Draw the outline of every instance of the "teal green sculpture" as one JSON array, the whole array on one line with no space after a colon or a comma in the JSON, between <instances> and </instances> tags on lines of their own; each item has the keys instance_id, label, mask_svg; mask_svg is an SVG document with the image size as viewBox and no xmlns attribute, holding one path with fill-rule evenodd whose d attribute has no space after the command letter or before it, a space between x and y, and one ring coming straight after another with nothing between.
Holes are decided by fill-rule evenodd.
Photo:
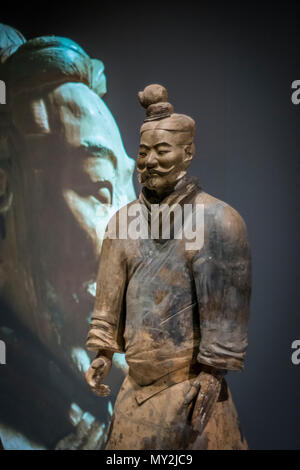
<instances>
[{"instance_id":1,"label":"teal green sculpture","mask_svg":"<svg viewBox=\"0 0 300 470\"><path fill-rule=\"evenodd\" d=\"M89 328L89 318L94 305L96 276L104 230L109 219L115 211L135 198L132 178L134 162L126 153L116 121L102 98L107 90L103 62L90 58L82 48L70 39L53 36L42 37L25 41L24 37L12 28L1 24L0 35L0 48L1 56L0 77L7 85L7 104L1 109L0 120L1 143L0 150L0 256L0 284L1 324L6 328L0 331L0 337L7 345L8 364L1 371L1 388L0 435L4 447L58 448L100 448L110 416L111 405L109 401L101 408L85 385L83 375L91 362L84 348L84 341ZM116 395L122 372L117 368L113 385Z\"/></svg>"}]
</instances>

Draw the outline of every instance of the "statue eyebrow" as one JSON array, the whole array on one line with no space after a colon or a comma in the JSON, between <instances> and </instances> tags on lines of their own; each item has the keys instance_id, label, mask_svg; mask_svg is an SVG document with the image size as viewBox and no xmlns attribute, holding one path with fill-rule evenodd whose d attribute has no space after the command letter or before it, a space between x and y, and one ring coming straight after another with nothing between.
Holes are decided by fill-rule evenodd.
<instances>
[{"instance_id":1,"label":"statue eyebrow","mask_svg":"<svg viewBox=\"0 0 300 470\"><path fill-rule=\"evenodd\" d=\"M97 154L97 158L98 157L109 160L113 165L113 166L116 170L117 166L117 161L116 157L111 149L100 144L95 144L91 142L85 141L83 145L80 146L80 150L84 152L82 154L96 157L96 155L91 155L91 153Z\"/></svg>"},{"instance_id":2,"label":"statue eyebrow","mask_svg":"<svg viewBox=\"0 0 300 470\"><path fill-rule=\"evenodd\" d=\"M159 142L158 144L154 145L154 148L156 148L160 146L164 146L171 147L173 146L166 142ZM140 146L140 148L143 147L147 149L148 150L150 150L150 147L145 144L140 144L139 148Z\"/></svg>"},{"instance_id":3,"label":"statue eyebrow","mask_svg":"<svg viewBox=\"0 0 300 470\"><path fill-rule=\"evenodd\" d=\"M164 146L172 147L170 146L173 146L166 142L159 142L159 143L154 146L154 147L158 147L163 145Z\"/></svg>"},{"instance_id":4,"label":"statue eyebrow","mask_svg":"<svg viewBox=\"0 0 300 470\"><path fill-rule=\"evenodd\" d=\"M79 148L85 152L89 151L96 152L100 152L110 150L109 148L104 145L87 141L83 141L85 142Z\"/></svg>"}]
</instances>

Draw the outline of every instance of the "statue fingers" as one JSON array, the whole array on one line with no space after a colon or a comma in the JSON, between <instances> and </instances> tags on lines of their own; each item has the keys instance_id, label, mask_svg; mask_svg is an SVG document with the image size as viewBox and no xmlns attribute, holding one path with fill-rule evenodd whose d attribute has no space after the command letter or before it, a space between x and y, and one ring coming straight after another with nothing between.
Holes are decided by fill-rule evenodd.
<instances>
[{"instance_id":1,"label":"statue fingers","mask_svg":"<svg viewBox=\"0 0 300 470\"><path fill-rule=\"evenodd\" d=\"M96 395L100 397L105 397L109 396L109 395L111 391L110 387L106 385L103 384L99 384L92 388L92 390L94 393Z\"/></svg>"},{"instance_id":2,"label":"statue fingers","mask_svg":"<svg viewBox=\"0 0 300 470\"><path fill-rule=\"evenodd\" d=\"M95 371L94 369L90 367L87 371L85 375L86 380L89 386L92 388L96 387L97 383L96 380Z\"/></svg>"},{"instance_id":3,"label":"statue fingers","mask_svg":"<svg viewBox=\"0 0 300 470\"><path fill-rule=\"evenodd\" d=\"M190 389L187 394L183 403L184 406L187 406L194 398L198 393L200 388L200 382L196 379L191 385Z\"/></svg>"},{"instance_id":4,"label":"statue fingers","mask_svg":"<svg viewBox=\"0 0 300 470\"><path fill-rule=\"evenodd\" d=\"M212 414L216 403L218 399L221 387L219 382L215 381L211 386L206 388L205 390L201 390L197 398L194 409L192 419L192 427L196 430L201 434L202 433Z\"/></svg>"},{"instance_id":5,"label":"statue fingers","mask_svg":"<svg viewBox=\"0 0 300 470\"><path fill-rule=\"evenodd\" d=\"M102 357L97 357L99 358L94 359L91 364L91 368L96 370L105 366L105 359Z\"/></svg>"},{"instance_id":6,"label":"statue fingers","mask_svg":"<svg viewBox=\"0 0 300 470\"><path fill-rule=\"evenodd\" d=\"M198 395L194 408L193 414L192 417L192 427L196 430L200 431L203 427L203 421L206 415L206 411L207 397L204 392L203 394L201 391Z\"/></svg>"}]
</instances>

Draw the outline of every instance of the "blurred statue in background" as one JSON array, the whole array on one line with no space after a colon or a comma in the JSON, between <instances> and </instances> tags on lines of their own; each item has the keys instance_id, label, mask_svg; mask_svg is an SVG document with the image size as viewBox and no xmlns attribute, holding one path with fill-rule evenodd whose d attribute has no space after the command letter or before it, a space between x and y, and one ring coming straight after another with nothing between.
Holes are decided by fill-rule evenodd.
<instances>
[{"instance_id":1,"label":"blurred statue in background","mask_svg":"<svg viewBox=\"0 0 300 470\"><path fill-rule=\"evenodd\" d=\"M250 270L251 266L250 253L245 224L241 217L233 208L202 190L194 179L185 174L194 154L195 121L188 116L174 113L173 107L168 101L167 89L159 85L151 85L138 95L141 103L147 110L146 119L142 125L137 166L142 187L139 199L120 209L109 222L101 254L95 308L86 347L97 354L86 375L90 387L97 395L105 397L109 394L109 387L102 382L109 372L114 353L125 352L129 370L117 398L106 450L148 449L197 449L201 450L246 449L247 445L240 429L237 413L224 377L228 370L242 370L246 349L251 285Z\"/></svg>"},{"instance_id":2,"label":"blurred statue in background","mask_svg":"<svg viewBox=\"0 0 300 470\"><path fill-rule=\"evenodd\" d=\"M7 104L0 107L1 144L0 151L0 338L7 344L7 365L0 368L0 435L4 448L54 448L100 448L105 434L105 427L110 418L109 406L100 407L82 379L91 362L84 348L84 339L94 302L96 274L103 235L107 222L115 211L135 198L135 194L132 180L134 161L126 154L117 124L102 98L106 91L106 81L103 62L91 59L79 45L69 39L53 36L40 37L26 41L21 33L8 26L0 25L0 79L5 80L7 91ZM120 370L111 381L116 393L123 374Z\"/></svg>"}]
</instances>

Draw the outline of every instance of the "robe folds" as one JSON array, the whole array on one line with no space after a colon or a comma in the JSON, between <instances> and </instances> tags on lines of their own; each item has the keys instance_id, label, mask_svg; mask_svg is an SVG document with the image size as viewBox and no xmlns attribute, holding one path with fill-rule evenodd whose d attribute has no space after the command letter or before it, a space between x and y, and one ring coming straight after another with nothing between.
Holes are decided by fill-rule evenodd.
<instances>
[{"instance_id":1,"label":"robe folds","mask_svg":"<svg viewBox=\"0 0 300 470\"><path fill-rule=\"evenodd\" d=\"M171 213L175 205L201 207L203 215L203 243L198 247L189 250L185 236L175 237L172 229L170 238L165 238L160 229L158 238L154 239L150 237L124 238L110 236L125 221L129 225L134 217L130 212L130 206L139 204L148 224L152 201L144 187L137 200L120 209L110 221L102 248L97 285L96 301L86 348L95 351L124 352L130 369L116 400L113 420L107 449L197 449L246 448L246 443L239 430L238 417L224 379L220 396L209 421L201 437L191 429L190 420L194 401L187 407L183 406L184 397L192 381L205 365L212 366L218 369L233 370L242 370L247 344L247 333L251 284L251 259L245 224L240 215L229 205L207 194L190 178L183 178L174 189L160 204L165 204Z\"/></svg>"}]
</instances>

